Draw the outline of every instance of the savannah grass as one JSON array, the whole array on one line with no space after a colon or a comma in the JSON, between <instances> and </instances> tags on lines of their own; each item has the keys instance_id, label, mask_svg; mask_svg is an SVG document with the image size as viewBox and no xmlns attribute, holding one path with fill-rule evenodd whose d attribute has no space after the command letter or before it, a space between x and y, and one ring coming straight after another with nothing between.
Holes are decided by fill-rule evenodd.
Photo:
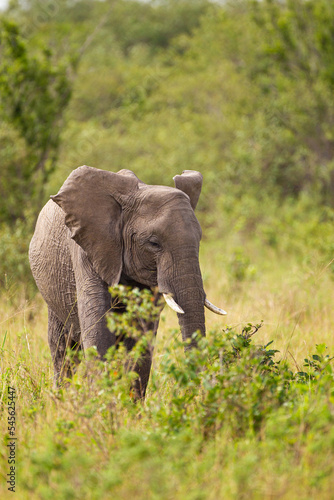
<instances>
[{"instance_id":1,"label":"savannah grass","mask_svg":"<svg viewBox=\"0 0 334 500\"><path fill-rule=\"evenodd\" d=\"M202 249L202 265L206 290L209 297L228 311L228 327L207 312L208 338L198 351L185 358L176 319L172 312L164 311L156 343L152 373L145 402L134 403L131 394L132 373L124 371L121 349L104 366L97 361L94 349L88 352L72 382L55 391L52 384L52 365L46 338L47 327L46 308L40 298L14 307L2 298L1 343L1 433L4 439L7 433L6 397L8 384L16 388L17 394L17 498L130 499L212 499L331 498L334 480L333 423L333 365L330 359L334 352L332 333L334 314L331 302L334 285L329 265L311 269L311 264L285 254L285 258L272 258L273 249L249 248L228 253L229 259L217 249L213 257L211 242L204 242ZM0 453L1 475L7 474L7 449L3 438ZM6 499L9 493L2 475L0 493ZM263 324L255 334L253 325L260 325L263 319Z\"/></svg>"}]
</instances>

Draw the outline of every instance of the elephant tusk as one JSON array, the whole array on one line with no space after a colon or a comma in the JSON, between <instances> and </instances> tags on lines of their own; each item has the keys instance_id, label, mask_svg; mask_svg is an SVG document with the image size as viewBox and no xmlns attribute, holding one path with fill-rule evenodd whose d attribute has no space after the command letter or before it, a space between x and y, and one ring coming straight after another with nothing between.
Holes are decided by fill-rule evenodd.
<instances>
[{"instance_id":1,"label":"elephant tusk","mask_svg":"<svg viewBox=\"0 0 334 500\"><path fill-rule=\"evenodd\" d=\"M182 308L176 303L171 294L163 293L163 296L168 306L177 313L182 314L184 314L184 312Z\"/></svg>"},{"instance_id":2,"label":"elephant tusk","mask_svg":"<svg viewBox=\"0 0 334 500\"><path fill-rule=\"evenodd\" d=\"M208 299L205 299L205 306L211 311L216 314L221 315L225 315L228 313L222 309L219 308L208 301Z\"/></svg>"}]
</instances>

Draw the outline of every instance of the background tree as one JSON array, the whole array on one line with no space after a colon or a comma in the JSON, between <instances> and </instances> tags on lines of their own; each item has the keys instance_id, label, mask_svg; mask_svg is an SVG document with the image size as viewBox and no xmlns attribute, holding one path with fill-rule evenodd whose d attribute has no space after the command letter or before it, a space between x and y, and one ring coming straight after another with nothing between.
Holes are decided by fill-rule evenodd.
<instances>
[{"instance_id":1,"label":"background tree","mask_svg":"<svg viewBox=\"0 0 334 500\"><path fill-rule=\"evenodd\" d=\"M235 232L244 245L249 239L250 229L276 245L284 212L290 221L305 213L305 219L318 221L319 228L326 223L326 242L334 196L334 169L333 38L334 7L329 0L264 1L244 0L225 2L164 0L147 2L131 0L91 0L48 2L28 0L11 2L10 8L2 16L4 20L0 50L1 54L0 157L3 168L0 187L0 220L15 232L23 221L28 242L37 210L47 199L46 193L55 193L72 169L84 163L110 170L131 168L147 183L170 183L174 174L186 168L201 170L205 180L198 213L206 234L209 229L217 240L223 235ZM6 228L0 230L4 250L7 262L12 247L11 273L16 274L16 249L21 247L23 228L13 240ZM69 78L71 68L75 69L76 79ZM309 225L300 223L302 234ZM22 263L27 249L22 246Z\"/></svg>"},{"instance_id":2,"label":"background tree","mask_svg":"<svg viewBox=\"0 0 334 500\"><path fill-rule=\"evenodd\" d=\"M30 51L27 44L21 36L18 26L14 23L3 20L1 27L0 52L0 109L2 124L0 135L2 172L0 184L0 222L12 225L19 219L24 219L31 210L35 213L40 206L44 186L55 167L60 143L60 134L63 123L63 114L69 102L71 94L71 84L67 72L67 66L63 63L54 63L50 49L33 47Z\"/></svg>"},{"instance_id":3,"label":"background tree","mask_svg":"<svg viewBox=\"0 0 334 500\"><path fill-rule=\"evenodd\" d=\"M289 0L282 2L266 0L265 2L252 2L254 20L261 33L262 39L257 52L257 63L248 68L249 75L254 78L262 93L267 96L267 110L268 126L284 140L277 142L276 159L271 162L272 168L273 182L280 187L284 195L297 195L305 190L318 194L326 204L334 205L334 138L333 134L334 112L332 97L334 89L334 4L327 0Z\"/></svg>"}]
</instances>

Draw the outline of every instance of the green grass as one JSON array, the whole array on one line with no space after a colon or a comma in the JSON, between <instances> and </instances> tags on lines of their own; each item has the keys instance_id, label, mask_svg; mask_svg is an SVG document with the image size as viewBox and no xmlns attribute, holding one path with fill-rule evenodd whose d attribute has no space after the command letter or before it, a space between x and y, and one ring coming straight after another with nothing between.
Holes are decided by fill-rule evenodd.
<instances>
[{"instance_id":1,"label":"green grass","mask_svg":"<svg viewBox=\"0 0 334 500\"><path fill-rule=\"evenodd\" d=\"M14 386L17 392L16 435L18 439L16 497L22 499L108 499L214 499L331 498L334 484L333 375L331 364L324 356L334 353L332 330L334 315L331 305L334 283L328 267L306 263L287 254L279 257L271 248L244 248L243 253L213 251L211 242L204 242L202 250L202 266L206 290L210 299L228 311L228 331L224 320L207 313L208 344L200 354L185 360L177 328L177 319L172 312L164 310L156 346L153 371L145 403L134 404L129 395L129 377L118 378L114 364L109 370L96 365L93 353L81 367L73 382L58 392L52 389L52 366L46 338L47 326L46 309L41 299L13 307L3 297L1 305L1 433L3 437L0 452L1 475L8 474L6 439L7 431L7 385ZM235 342L247 322L256 323L262 321L264 326L253 336L251 346L242 347L236 359L231 359L231 342ZM275 365L267 372L261 369L255 345L264 345L272 341L267 350L276 349L281 352L268 355ZM0 498L8 498L8 493L3 476L0 486ZM304 358L315 361L321 371L305 366ZM316 351L315 344L327 344L327 350ZM237 259L245 269L236 273ZM227 361L222 372L219 364L222 359ZM296 372L308 372L301 379Z\"/></svg>"}]
</instances>

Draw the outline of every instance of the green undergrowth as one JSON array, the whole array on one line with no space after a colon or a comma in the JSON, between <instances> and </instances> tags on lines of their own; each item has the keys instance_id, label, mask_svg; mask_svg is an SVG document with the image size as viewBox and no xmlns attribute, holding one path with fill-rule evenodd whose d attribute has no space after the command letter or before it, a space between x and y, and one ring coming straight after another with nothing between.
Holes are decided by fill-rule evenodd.
<instances>
[{"instance_id":1,"label":"green undergrowth","mask_svg":"<svg viewBox=\"0 0 334 500\"><path fill-rule=\"evenodd\" d=\"M22 334L20 349L4 340L1 347L1 423L3 439L0 452L1 474L7 473L7 448L8 386L16 389L17 480L16 487L18 498L89 499L192 499L241 498L267 499L277 497L291 499L330 498L333 485L334 441L333 423L334 419L333 359L324 344L318 344L300 368L296 368L276 349L272 340L264 345L255 341L259 330L265 327L260 323L211 330L204 339L197 336L198 347L184 355L182 342L176 339L176 332L168 332L175 340L162 351L158 349L145 401L135 401L131 387L137 375L131 369L143 349L155 343L150 330L142 329L142 337L129 355L121 344L109 351L106 362L100 362L94 349L88 351L72 381L67 381L57 390L53 389L50 374L50 359L34 359L41 354L32 350ZM134 326L147 314L156 315L159 308L156 298L149 293L118 287L113 298L126 303L130 313L124 314L117 334L134 335ZM0 486L1 498L8 498L3 480ZM116 319L117 311L109 319L110 325Z\"/></svg>"}]
</instances>

